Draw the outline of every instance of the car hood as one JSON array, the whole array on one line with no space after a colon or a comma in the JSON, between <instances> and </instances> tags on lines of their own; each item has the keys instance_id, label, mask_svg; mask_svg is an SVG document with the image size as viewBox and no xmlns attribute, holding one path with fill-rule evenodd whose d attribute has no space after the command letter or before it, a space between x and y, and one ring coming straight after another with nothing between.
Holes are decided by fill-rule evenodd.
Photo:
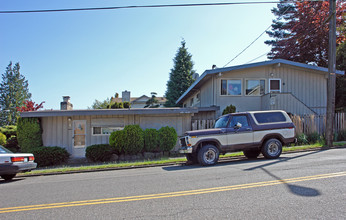
<instances>
[{"instance_id":1,"label":"car hood","mask_svg":"<svg viewBox=\"0 0 346 220\"><path fill-rule=\"evenodd\" d=\"M189 131L185 133L188 136L203 136L208 135L219 134L223 132L221 131L225 129L223 128L214 128L212 129L208 129L192 131Z\"/></svg>"}]
</instances>

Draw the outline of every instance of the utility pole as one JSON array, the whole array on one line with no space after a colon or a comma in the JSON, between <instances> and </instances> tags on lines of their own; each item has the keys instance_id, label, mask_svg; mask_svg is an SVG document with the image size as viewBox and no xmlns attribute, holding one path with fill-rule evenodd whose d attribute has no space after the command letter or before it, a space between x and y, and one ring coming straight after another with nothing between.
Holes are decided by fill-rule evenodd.
<instances>
[{"instance_id":1,"label":"utility pole","mask_svg":"<svg viewBox=\"0 0 346 220\"><path fill-rule=\"evenodd\" d=\"M330 19L329 22L329 39L328 62L328 74L327 97L327 107L326 130L326 143L329 148L333 146L334 130L334 126L335 104L335 88L336 78L335 74L336 70L336 0L329 0L330 7L329 8Z\"/></svg>"}]
</instances>

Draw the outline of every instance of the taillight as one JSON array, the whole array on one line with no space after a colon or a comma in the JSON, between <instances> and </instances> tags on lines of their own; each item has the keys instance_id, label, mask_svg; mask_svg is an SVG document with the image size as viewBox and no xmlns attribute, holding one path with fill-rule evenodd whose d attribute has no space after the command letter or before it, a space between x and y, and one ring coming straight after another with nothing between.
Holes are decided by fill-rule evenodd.
<instances>
[{"instance_id":1,"label":"taillight","mask_svg":"<svg viewBox=\"0 0 346 220\"><path fill-rule=\"evenodd\" d=\"M29 161L34 161L35 157L34 159L34 156L29 156Z\"/></svg>"},{"instance_id":2,"label":"taillight","mask_svg":"<svg viewBox=\"0 0 346 220\"><path fill-rule=\"evenodd\" d=\"M11 157L11 161L14 162L24 162L24 157Z\"/></svg>"}]
</instances>

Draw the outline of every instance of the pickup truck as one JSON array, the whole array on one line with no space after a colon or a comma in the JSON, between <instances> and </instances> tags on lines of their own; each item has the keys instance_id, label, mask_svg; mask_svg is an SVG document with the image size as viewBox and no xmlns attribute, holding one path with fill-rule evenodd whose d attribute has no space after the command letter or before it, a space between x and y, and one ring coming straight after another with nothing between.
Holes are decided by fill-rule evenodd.
<instances>
[{"instance_id":1,"label":"pickup truck","mask_svg":"<svg viewBox=\"0 0 346 220\"><path fill-rule=\"evenodd\" d=\"M198 130L186 132L184 137L180 137L180 145L179 152L184 154L190 163L198 163L204 166L216 164L220 154L231 152L243 151L244 155L248 158L257 158L261 152L265 158L270 159L278 158L281 154L283 145L287 145L296 141L295 136L295 127L287 113L284 111L276 110L274 111L254 111L238 113L233 113L221 116L216 121L213 129Z\"/></svg>"}]
</instances>

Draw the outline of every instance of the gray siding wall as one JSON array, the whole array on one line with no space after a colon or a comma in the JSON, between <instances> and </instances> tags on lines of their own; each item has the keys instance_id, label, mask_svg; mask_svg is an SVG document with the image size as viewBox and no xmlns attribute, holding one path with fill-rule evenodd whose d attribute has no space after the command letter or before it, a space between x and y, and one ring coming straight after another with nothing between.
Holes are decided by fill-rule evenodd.
<instances>
[{"instance_id":1,"label":"gray siding wall","mask_svg":"<svg viewBox=\"0 0 346 220\"><path fill-rule=\"evenodd\" d=\"M158 129L165 126L170 126L175 128L179 136L183 135L186 130L191 130L191 114L168 114L166 115L136 115L114 116L77 116L69 117L72 119L71 123L76 120L84 120L86 123L86 146L97 144L109 144L109 135L92 135L92 127L95 126L123 127L130 124L139 124L142 129L153 128ZM57 146L65 148L73 157L85 157L85 148L73 148L73 126L69 126L68 117L58 117L42 117L41 120L43 131L42 137L44 146Z\"/></svg>"},{"instance_id":2,"label":"gray siding wall","mask_svg":"<svg viewBox=\"0 0 346 220\"><path fill-rule=\"evenodd\" d=\"M288 65L283 64L277 65L259 67L240 70L236 70L229 72L223 72L221 76L219 74L215 74L208 82L201 86L200 90L201 94L201 103L200 107L208 107L214 105L220 106L220 110L217 115L221 114L225 107L231 104L235 105L238 111L251 111L258 110L281 109L288 111L294 114L309 114L313 113L322 114L326 114L327 82L326 73ZM266 95L262 96L245 96L246 79L265 79L265 94L269 94L269 79L281 79L281 95L275 93L275 105L271 104L271 100ZM221 80L227 80L229 79L238 79L242 80L242 96L221 96ZM184 102L188 106L191 96Z\"/></svg>"}]
</instances>

